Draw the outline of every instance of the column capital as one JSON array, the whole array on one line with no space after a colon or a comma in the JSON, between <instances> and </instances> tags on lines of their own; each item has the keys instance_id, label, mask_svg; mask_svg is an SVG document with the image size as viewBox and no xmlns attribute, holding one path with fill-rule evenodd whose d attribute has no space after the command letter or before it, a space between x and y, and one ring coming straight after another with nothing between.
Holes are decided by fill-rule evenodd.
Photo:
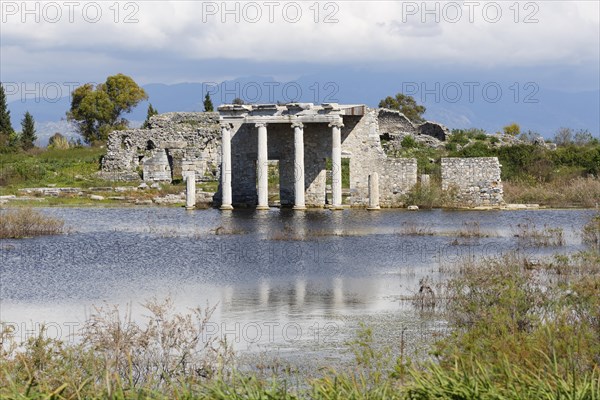
<instances>
[{"instance_id":1,"label":"column capital","mask_svg":"<svg viewBox=\"0 0 600 400\"><path fill-rule=\"evenodd\" d=\"M292 121L291 127L292 129L296 128L300 128L303 129L304 125L301 121L294 121L293 123Z\"/></svg>"},{"instance_id":2,"label":"column capital","mask_svg":"<svg viewBox=\"0 0 600 400\"><path fill-rule=\"evenodd\" d=\"M258 122L255 124L255 128L258 128L267 127L268 124L265 122Z\"/></svg>"},{"instance_id":3,"label":"column capital","mask_svg":"<svg viewBox=\"0 0 600 400\"><path fill-rule=\"evenodd\" d=\"M220 122L220 126L222 130L225 129L229 130L233 128L233 125L231 123L222 121Z\"/></svg>"},{"instance_id":4,"label":"column capital","mask_svg":"<svg viewBox=\"0 0 600 400\"><path fill-rule=\"evenodd\" d=\"M341 129L344 125L342 120L336 120L338 121L333 121L329 123L328 127L333 128L331 127L336 127Z\"/></svg>"}]
</instances>

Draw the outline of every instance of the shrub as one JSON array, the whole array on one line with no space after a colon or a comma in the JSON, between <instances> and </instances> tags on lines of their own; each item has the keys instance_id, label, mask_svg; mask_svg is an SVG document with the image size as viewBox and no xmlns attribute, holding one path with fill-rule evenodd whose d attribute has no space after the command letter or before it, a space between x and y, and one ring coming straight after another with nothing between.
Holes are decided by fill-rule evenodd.
<instances>
[{"instance_id":1,"label":"shrub","mask_svg":"<svg viewBox=\"0 0 600 400\"><path fill-rule=\"evenodd\" d=\"M583 242L589 245L593 248L600 251L600 214L595 215L583 228L582 232Z\"/></svg>"},{"instance_id":2,"label":"shrub","mask_svg":"<svg viewBox=\"0 0 600 400\"><path fill-rule=\"evenodd\" d=\"M28 209L22 209L8 210L0 213L0 239L5 239L10 238L14 239L37 236L48 235L54 235L63 233L64 229L64 221L50 217L45 216L36 210Z\"/></svg>"},{"instance_id":3,"label":"shrub","mask_svg":"<svg viewBox=\"0 0 600 400\"><path fill-rule=\"evenodd\" d=\"M418 147L418 144L412 136L408 135L404 136L401 142L401 146L404 148L414 148Z\"/></svg>"},{"instance_id":4,"label":"shrub","mask_svg":"<svg viewBox=\"0 0 600 400\"><path fill-rule=\"evenodd\" d=\"M453 130L451 135L448 141L451 143L454 143L462 145L469 143L469 139L467 136L466 132L463 130Z\"/></svg>"}]
</instances>

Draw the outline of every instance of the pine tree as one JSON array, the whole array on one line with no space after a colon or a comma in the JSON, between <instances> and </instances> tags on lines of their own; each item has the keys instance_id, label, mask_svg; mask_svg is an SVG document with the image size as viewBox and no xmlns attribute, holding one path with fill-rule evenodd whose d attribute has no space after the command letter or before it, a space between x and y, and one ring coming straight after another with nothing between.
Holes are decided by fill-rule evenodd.
<instances>
[{"instance_id":1,"label":"pine tree","mask_svg":"<svg viewBox=\"0 0 600 400\"><path fill-rule=\"evenodd\" d=\"M12 127L10 117L10 111L8 110L6 96L2 85L0 82L0 147L5 147L9 146L11 139L14 135L14 130Z\"/></svg>"},{"instance_id":2,"label":"pine tree","mask_svg":"<svg viewBox=\"0 0 600 400\"><path fill-rule=\"evenodd\" d=\"M147 111L147 116L145 121L142 126L142 129L148 129L150 126L150 118L153 116L158 114L158 111L154 108L153 108L152 104L149 104Z\"/></svg>"},{"instance_id":3,"label":"pine tree","mask_svg":"<svg viewBox=\"0 0 600 400\"><path fill-rule=\"evenodd\" d=\"M34 147L34 143L37 139L35 127L35 122L31 114L27 111L21 123L22 131L20 136L20 140L21 146L24 150L28 150Z\"/></svg>"},{"instance_id":4,"label":"pine tree","mask_svg":"<svg viewBox=\"0 0 600 400\"><path fill-rule=\"evenodd\" d=\"M207 112L212 112L214 111L214 107L209 93L207 92L203 103L204 105L204 111Z\"/></svg>"}]
</instances>

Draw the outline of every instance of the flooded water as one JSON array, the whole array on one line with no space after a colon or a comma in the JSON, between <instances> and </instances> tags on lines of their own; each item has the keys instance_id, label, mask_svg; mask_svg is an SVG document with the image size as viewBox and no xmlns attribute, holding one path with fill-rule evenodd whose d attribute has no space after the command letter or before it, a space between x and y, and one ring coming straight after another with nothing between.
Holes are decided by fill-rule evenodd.
<instances>
[{"instance_id":1,"label":"flooded water","mask_svg":"<svg viewBox=\"0 0 600 400\"><path fill-rule=\"evenodd\" d=\"M22 337L33 334L44 321L51 335L63 338L80 327L94 305L110 304L129 305L135 320L143 321L147 313L141 305L146 299L172 297L178 310L207 305L217 306L206 335L226 338L241 352L275 351L284 358L317 356L325 360L344 358L339 350L354 334L360 321L375 326L380 337L396 340L402 332L415 336L442 328L442 322L422 317L405 299L418 292L420 279L427 278L433 285L445 277L443 271L469 257L498 257L509 252L521 251L534 258L581 249L579 231L593 214L593 210L477 211L422 211L386 210L371 212L358 210L297 212L275 209L266 212L205 210L190 212L177 208L145 208L50 208L41 210L46 214L64 219L71 232L66 235L0 242L0 320L15 325ZM528 245L515 237L519 225L561 228L564 234L564 245L543 247ZM467 238L456 233L475 226L481 237Z\"/></svg>"}]
</instances>

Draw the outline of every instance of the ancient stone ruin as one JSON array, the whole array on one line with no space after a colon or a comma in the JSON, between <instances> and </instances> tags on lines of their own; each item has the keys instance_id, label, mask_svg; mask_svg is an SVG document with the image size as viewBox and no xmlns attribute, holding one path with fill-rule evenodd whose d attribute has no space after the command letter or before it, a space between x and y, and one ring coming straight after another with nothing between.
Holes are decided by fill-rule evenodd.
<instances>
[{"instance_id":1,"label":"ancient stone ruin","mask_svg":"<svg viewBox=\"0 0 600 400\"><path fill-rule=\"evenodd\" d=\"M102 175L112 180L136 180L141 178L148 182L171 182L175 180L183 180L188 171L194 171L200 180L215 180L219 178L221 138L218 113L185 113L170 113L153 116L148 129L135 129L113 132L109 137L107 144L107 152L102 162Z\"/></svg>"},{"instance_id":2,"label":"ancient stone ruin","mask_svg":"<svg viewBox=\"0 0 600 400\"><path fill-rule=\"evenodd\" d=\"M479 157L477 158L441 158L441 164L442 190L454 191L457 203L464 206L489 206L503 204L503 189L500 174L500 165L497 157Z\"/></svg>"},{"instance_id":3,"label":"ancient stone ruin","mask_svg":"<svg viewBox=\"0 0 600 400\"><path fill-rule=\"evenodd\" d=\"M417 161L412 158L388 157L382 144L411 134L419 142L435 147L442 145L450 134L447 128L432 122L415 125L400 112L383 109L371 109L363 105L292 103L284 105L267 104L251 105L221 105L216 113L168 113L152 117L148 128L113 132L108 139L107 153L102 162L102 176L115 180L143 180L149 182L165 182L182 181L193 174L195 181L219 181L219 188L213 197L214 205L227 209L252 206L260 209L269 208L269 175L274 167L278 174L279 205L302 209L309 207L327 207L338 209L345 205L373 209L404 206L405 195L417 184ZM502 201L499 164L480 159L457 161L442 162L442 184L444 188L457 187L458 200L469 205L499 205ZM459 179L461 167L463 174L475 174L470 178L463 176ZM469 195L478 188L478 197Z\"/></svg>"}]
</instances>

